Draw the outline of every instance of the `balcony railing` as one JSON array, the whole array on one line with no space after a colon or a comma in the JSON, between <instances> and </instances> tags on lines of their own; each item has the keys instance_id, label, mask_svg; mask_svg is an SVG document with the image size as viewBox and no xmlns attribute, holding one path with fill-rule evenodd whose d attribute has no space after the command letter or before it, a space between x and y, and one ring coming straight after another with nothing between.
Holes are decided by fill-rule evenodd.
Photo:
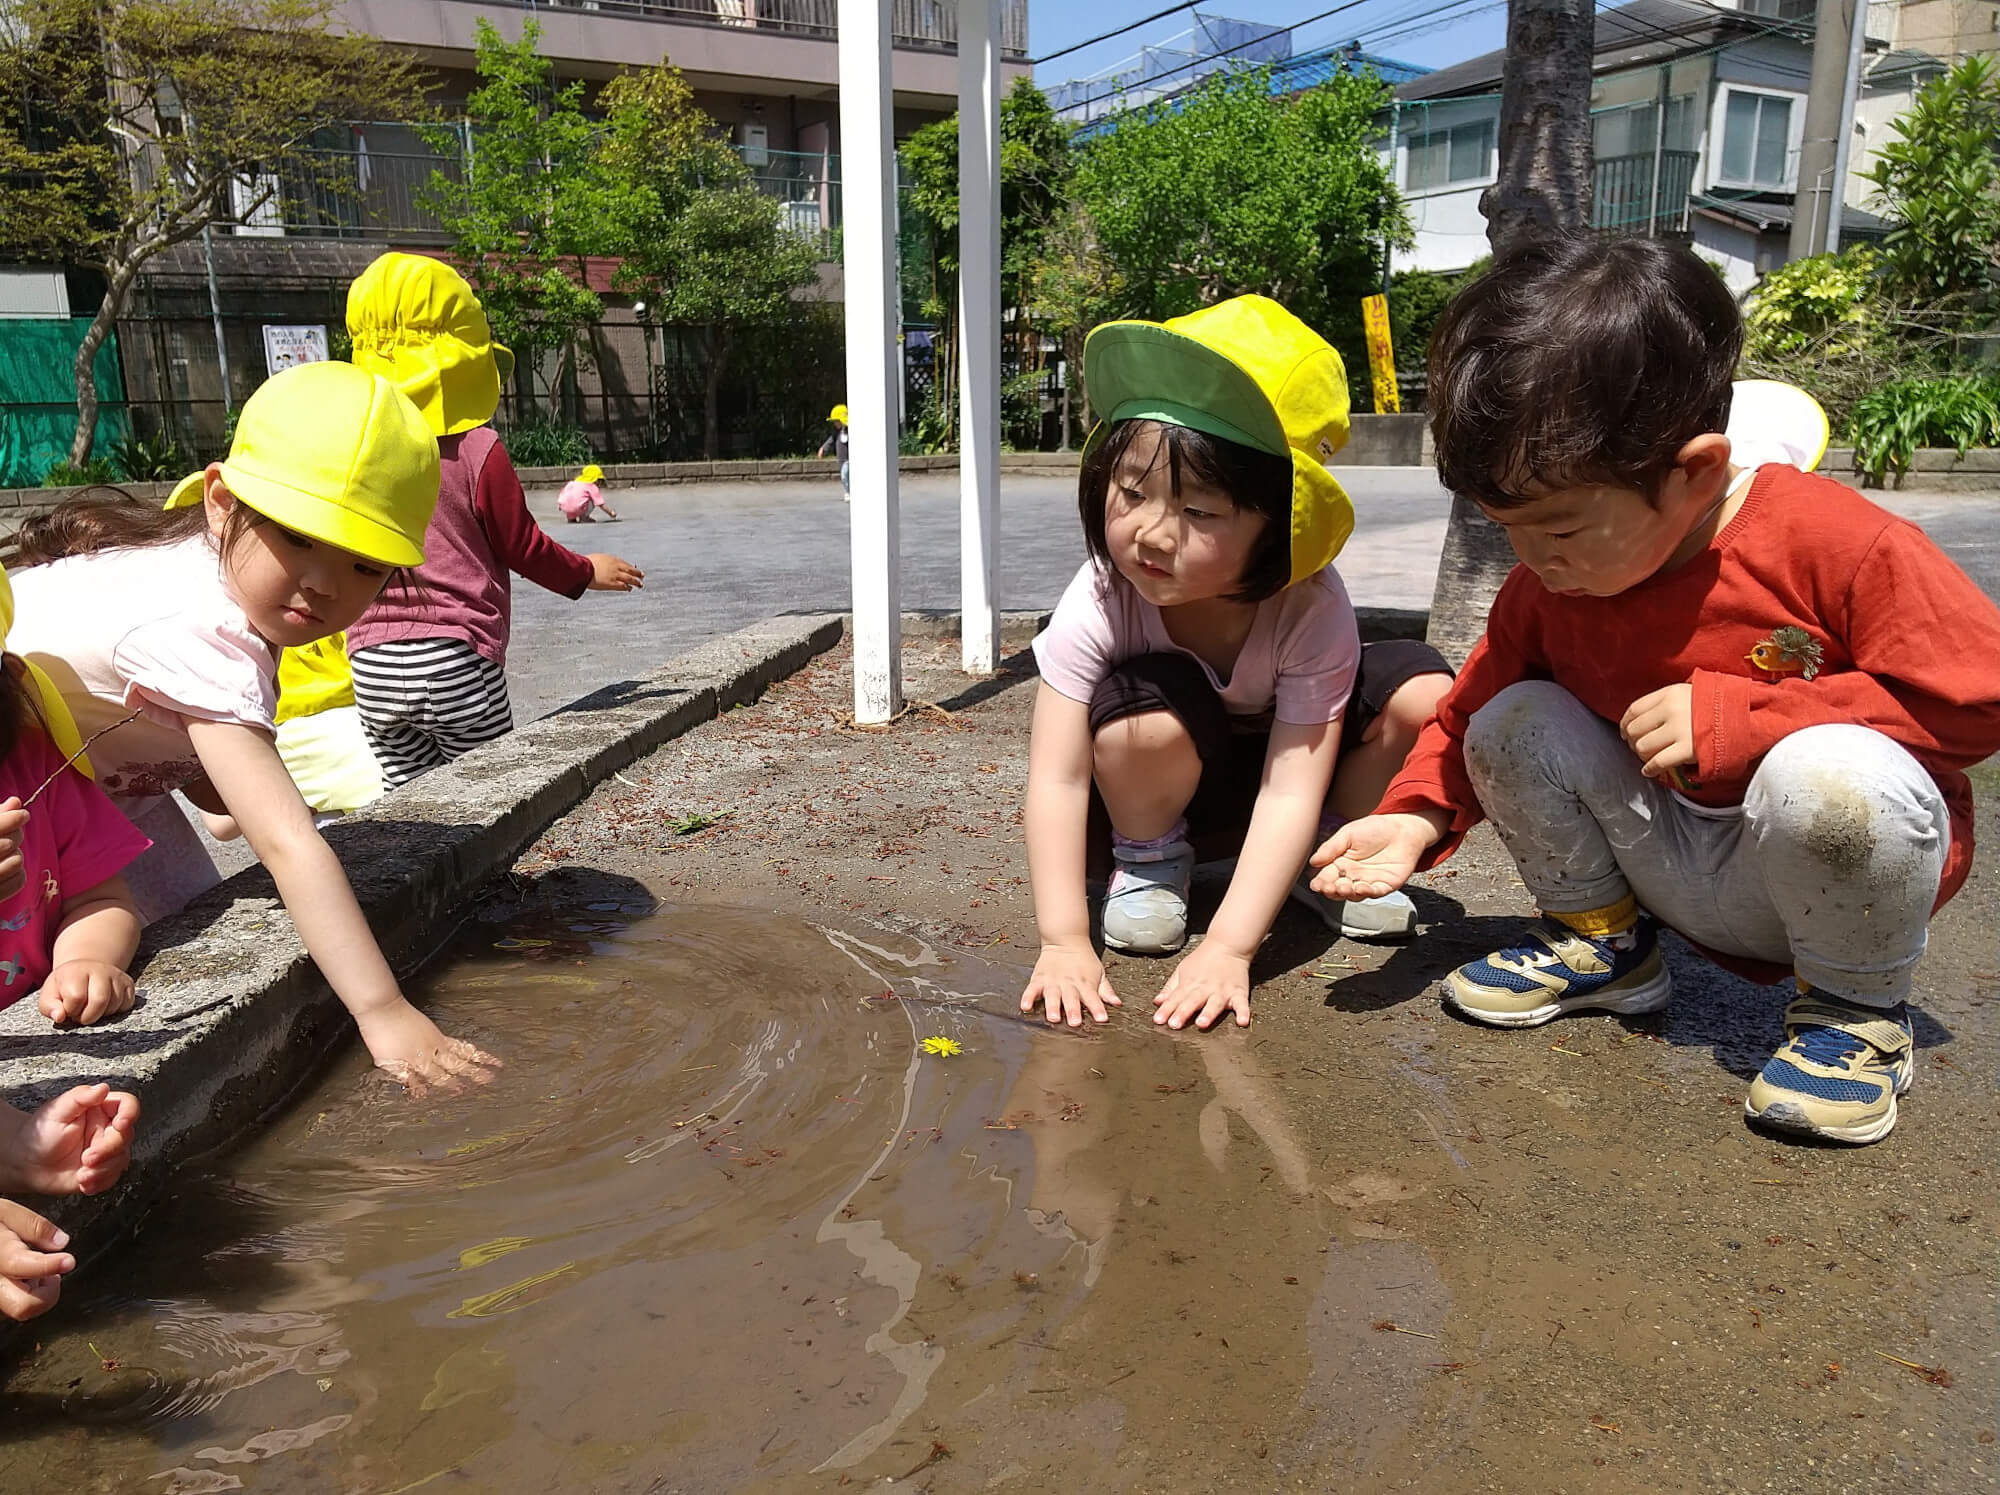
<instances>
[{"instance_id":1,"label":"balcony railing","mask_svg":"<svg viewBox=\"0 0 2000 1495\"><path fill-rule=\"evenodd\" d=\"M1687 231L1692 190L1699 155L1696 151L1666 150L1658 154L1657 196L1655 181L1655 152L1597 159L1593 179L1593 228L1616 233L1643 234L1649 231L1674 234Z\"/></svg>"},{"instance_id":2,"label":"balcony railing","mask_svg":"<svg viewBox=\"0 0 2000 1495\"><path fill-rule=\"evenodd\" d=\"M837 0L552 0L552 7L640 17L671 22L716 25L778 33L833 38L837 33ZM894 0L891 18L892 37L896 46L953 49L957 40L955 0ZM1027 0L1007 0L1002 9L1001 42L1003 52L1014 59L1027 56Z\"/></svg>"},{"instance_id":3,"label":"balcony railing","mask_svg":"<svg viewBox=\"0 0 2000 1495\"><path fill-rule=\"evenodd\" d=\"M351 131L352 146L326 146L315 151L318 173L290 181L261 177L237 183L234 205L239 212L266 198L234 232L240 236L380 239L413 244L443 244L449 237L443 226L423 205L424 193L436 171L456 182L464 169L460 152L438 153L411 126L374 123ZM823 253L829 253L842 216L839 156L765 149L752 151L740 148L755 188L780 202L787 227L818 240Z\"/></svg>"}]
</instances>

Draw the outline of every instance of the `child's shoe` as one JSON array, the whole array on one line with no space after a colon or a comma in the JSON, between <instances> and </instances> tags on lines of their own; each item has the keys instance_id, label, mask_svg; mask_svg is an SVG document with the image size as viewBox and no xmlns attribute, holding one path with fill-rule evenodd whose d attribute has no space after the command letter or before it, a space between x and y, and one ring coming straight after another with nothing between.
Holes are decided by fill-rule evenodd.
<instances>
[{"instance_id":1,"label":"child's shoe","mask_svg":"<svg viewBox=\"0 0 2000 1495\"><path fill-rule=\"evenodd\" d=\"M1102 909L1103 942L1110 948L1137 954L1166 954L1179 950L1186 942L1189 894L1195 860L1194 850L1185 840L1175 839L1164 843L1114 843L1114 863Z\"/></svg>"},{"instance_id":2,"label":"child's shoe","mask_svg":"<svg viewBox=\"0 0 2000 1495\"><path fill-rule=\"evenodd\" d=\"M1445 982L1445 1002L1470 1018L1494 1026L1525 1027L1538 1025L1570 1012L1587 1009L1623 1014L1650 1013L1666 1005L1672 991L1669 975L1658 949L1657 927L1644 918L1626 935L1600 939L1583 936L1552 919L1532 922L1517 943L1453 971Z\"/></svg>"},{"instance_id":3,"label":"child's shoe","mask_svg":"<svg viewBox=\"0 0 2000 1495\"><path fill-rule=\"evenodd\" d=\"M1897 1098L1913 1081L1913 1036L1905 1003L1887 1009L1856 1004L1810 987L1788 1005L1785 1015L1786 1040L1751 1083L1745 1102L1745 1116L1771 1127L1830 1140L1862 1144L1878 1141L1892 1131L1897 1119Z\"/></svg>"},{"instance_id":4,"label":"child's shoe","mask_svg":"<svg viewBox=\"0 0 2000 1495\"><path fill-rule=\"evenodd\" d=\"M1399 891L1377 898L1353 901L1330 899L1313 890L1310 882L1319 870L1308 865L1294 885L1290 896L1319 915L1328 925L1345 937L1364 941L1402 939L1414 934L1417 922L1416 907L1407 895Z\"/></svg>"}]
</instances>

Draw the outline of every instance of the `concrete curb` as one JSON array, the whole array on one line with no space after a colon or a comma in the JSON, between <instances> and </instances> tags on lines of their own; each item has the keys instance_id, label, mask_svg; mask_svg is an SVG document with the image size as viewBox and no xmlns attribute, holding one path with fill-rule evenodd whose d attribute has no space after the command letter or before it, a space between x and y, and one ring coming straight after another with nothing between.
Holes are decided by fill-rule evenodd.
<instances>
[{"instance_id":1,"label":"concrete curb","mask_svg":"<svg viewBox=\"0 0 2000 1495\"><path fill-rule=\"evenodd\" d=\"M231 1142L306 1081L353 1031L353 1024L305 954L264 870L254 866L147 932L137 963L141 1002L128 1016L102 1027L58 1032L25 999L0 1012L0 1095L26 1110L73 1084L104 1080L140 1095L144 1118L126 1182L104 1196L34 1202L94 1257L132 1227L182 1164ZM475 751L327 830L387 956L406 975L435 951L463 902L614 771L767 688L839 642L845 627L840 615L776 617L683 654L653 676L607 687Z\"/></svg>"}]
</instances>

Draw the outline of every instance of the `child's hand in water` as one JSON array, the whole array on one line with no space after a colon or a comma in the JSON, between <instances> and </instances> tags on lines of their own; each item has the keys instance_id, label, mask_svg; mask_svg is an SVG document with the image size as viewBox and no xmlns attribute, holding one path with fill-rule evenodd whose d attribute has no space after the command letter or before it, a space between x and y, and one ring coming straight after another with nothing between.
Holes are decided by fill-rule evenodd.
<instances>
[{"instance_id":1,"label":"child's hand in water","mask_svg":"<svg viewBox=\"0 0 2000 1495\"><path fill-rule=\"evenodd\" d=\"M1094 950L1044 945L1020 1003L1021 1012L1032 1012L1038 1002L1044 1003L1049 1023L1067 1022L1071 1027L1080 1027L1085 1010L1097 1022L1109 1021L1108 1007L1121 1005Z\"/></svg>"},{"instance_id":2,"label":"child's hand in water","mask_svg":"<svg viewBox=\"0 0 2000 1495\"><path fill-rule=\"evenodd\" d=\"M31 1114L0 1108L0 1187L46 1195L99 1194L116 1183L129 1163L132 1139L140 1109L136 1097L101 1084L75 1087L51 1100Z\"/></svg>"},{"instance_id":3,"label":"child's hand in water","mask_svg":"<svg viewBox=\"0 0 2000 1495\"><path fill-rule=\"evenodd\" d=\"M24 887L23 862L20 850L21 833L31 812L23 808L19 798L11 796L0 802L0 900L11 898Z\"/></svg>"},{"instance_id":4,"label":"child's hand in water","mask_svg":"<svg viewBox=\"0 0 2000 1495\"><path fill-rule=\"evenodd\" d=\"M37 1009L54 1023L89 1025L130 1010L134 1004L136 988L132 978L121 966L105 961L81 959L67 961L53 969L37 995Z\"/></svg>"},{"instance_id":5,"label":"child's hand in water","mask_svg":"<svg viewBox=\"0 0 2000 1495\"><path fill-rule=\"evenodd\" d=\"M1441 837L1442 829L1423 816L1414 814L1370 815L1344 825L1312 854L1310 864L1322 870L1312 879L1312 889L1326 897L1350 901L1381 897L1400 889L1414 871L1423 853Z\"/></svg>"},{"instance_id":6,"label":"child's hand in water","mask_svg":"<svg viewBox=\"0 0 2000 1495\"><path fill-rule=\"evenodd\" d=\"M503 1063L467 1041L448 1037L431 1020L403 999L389 1006L356 1017L362 1037L377 1067L405 1087L412 1098L420 1098L434 1087L448 1094L461 1093L467 1084L486 1084Z\"/></svg>"},{"instance_id":7,"label":"child's hand in water","mask_svg":"<svg viewBox=\"0 0 2000 1495\"><path fill-rule=\"evenodd\" d=\"M1184 958L1155 1000L1154 1022L1178 1030L1192 1019L1196 1027L1206 1031L1227 1012L1234 1012L1238 1026L1250 1024L1250 959L1206 940Z\"/></svg>"},{"instance_id":8,"label":"child's hand in water","mask_svg":"<svg viewBox=\"0 0 2000 1495\"><path fill-rule=\"evenodd\" d=\"M75 1269L75 1258L65 1250L70 1238L42 1216L10 1200L0 1199L0 1313L16 1321L26 1321L46 1312L58 1302L62 1276Z\"/></svg>"}]
</instances>

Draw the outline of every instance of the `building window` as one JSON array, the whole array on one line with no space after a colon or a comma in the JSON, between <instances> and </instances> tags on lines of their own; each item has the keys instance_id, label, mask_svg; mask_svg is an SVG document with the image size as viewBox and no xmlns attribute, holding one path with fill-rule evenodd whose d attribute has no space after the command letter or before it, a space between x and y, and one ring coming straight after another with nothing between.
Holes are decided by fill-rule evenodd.
<instances>
[{"instance_id":1,"label":"building window","mask_svg":"<svg viewBox=\"0 0 2000 1495\"><path fill-rule=\"evenodd\" d=\"M1816 17L1816 0L1743 0L1739 7L1744 14L1786 21L1813 21Z\"/></svg>"},{"instance_id":2,"label":"building window","mask_svg":"<svg viewBox=\"0 0 2000 1495\"><path fill-rule=\"evenodd\" d=\"M1493 175L1495 121L1487 119L1408 137L1405 189L1414 191L1488 179Z\"/></svg>"},{"instance_id":3,"label":"building window","mask_svg":"<svg viewBox=\"0 0 2000 1495\"><path fill-rule=\"evenodd\" d=\"M1635 155L1651 155L1655 146L1655 125L1658 108L1654 101L1600 110L1592 116L1594 153L1598 160ZM1665 149L1671 151L1689 151L1697 148L1695 121L1696 97L1683 94L1667 100Z\"/></svg>"},{"instance_id":4,"label":"building window","mask_svg":"<svg viewBox=\"0 0 2000 1495\"><path fill-rule=\"evenodd\" d=\"M1760 188L1785 188L1790 184L1789 157L1791 98L1733 90L1728 91L1725 112L1720 178L1730 182Z\"/></svg>"}]
</instances>

